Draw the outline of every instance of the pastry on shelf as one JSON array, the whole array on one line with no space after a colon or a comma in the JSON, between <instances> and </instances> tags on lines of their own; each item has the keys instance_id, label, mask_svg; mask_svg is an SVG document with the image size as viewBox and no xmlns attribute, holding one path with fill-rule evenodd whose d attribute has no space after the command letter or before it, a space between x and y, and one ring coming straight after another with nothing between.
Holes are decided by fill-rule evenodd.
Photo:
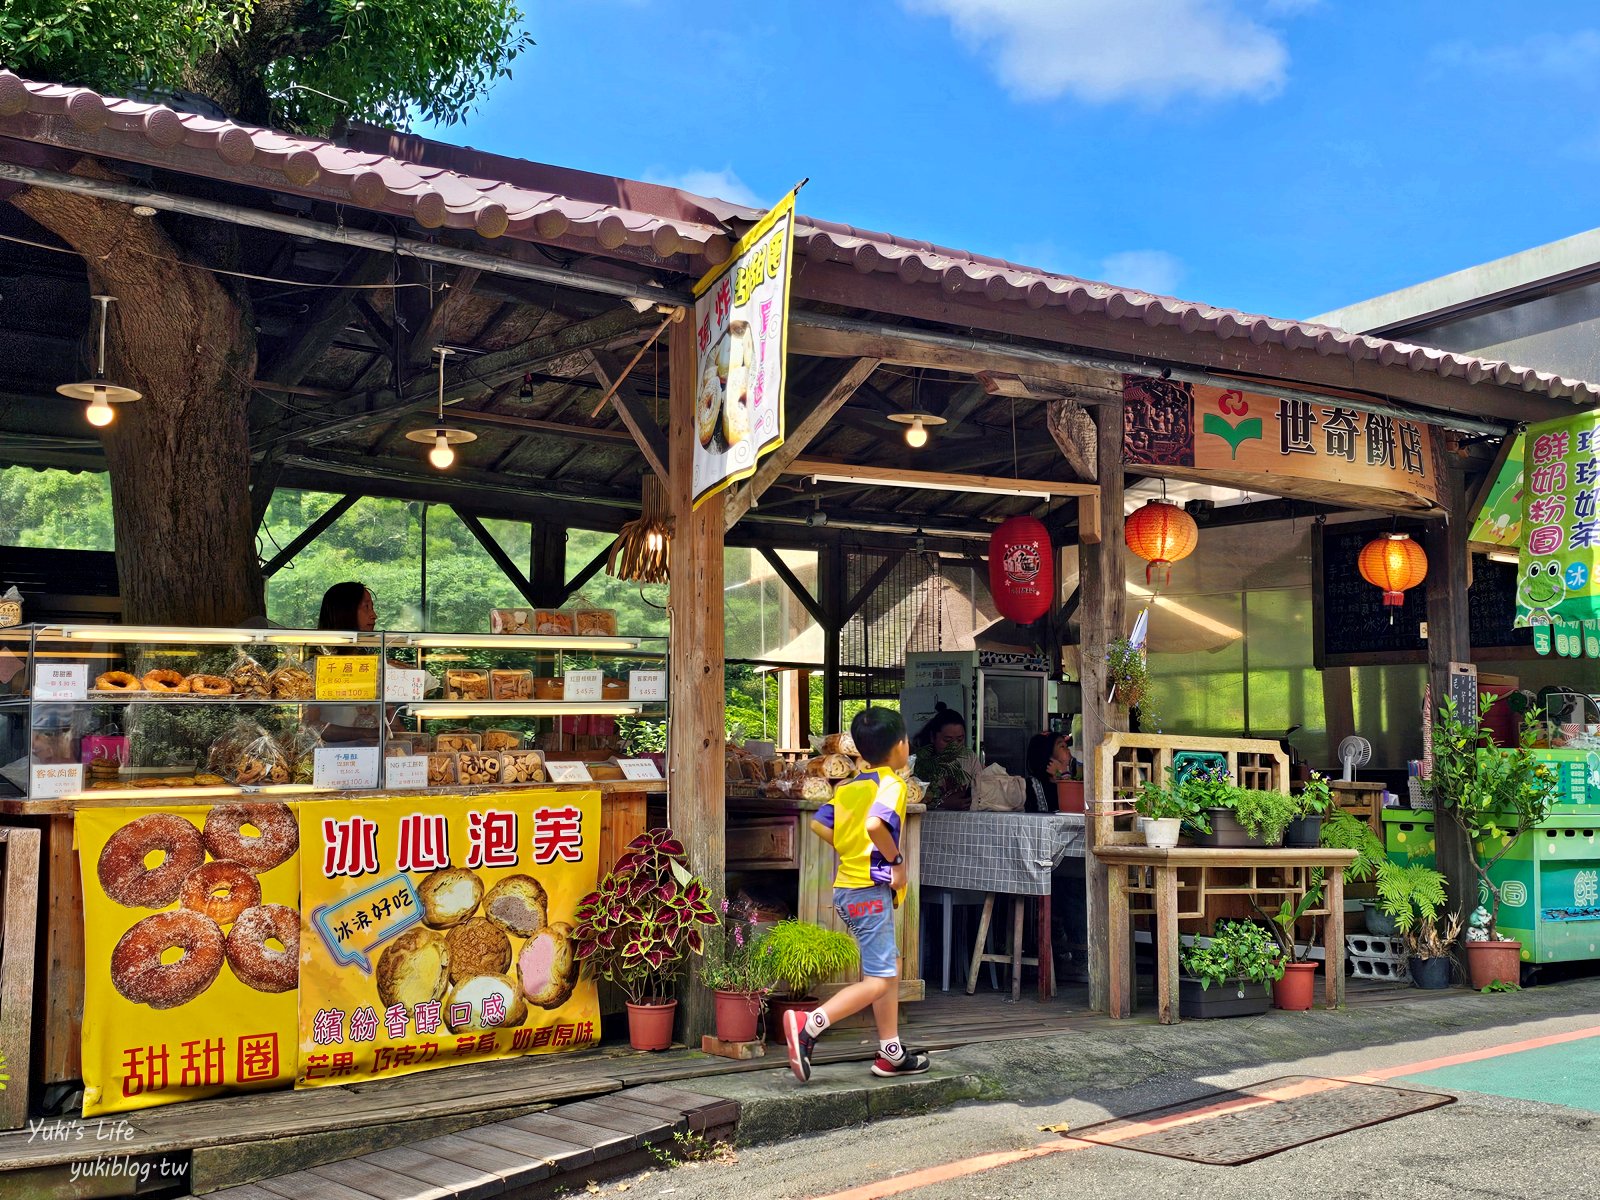
<instances>
[{"instance_id":1,"label":"pastry on shelf","mask_svg":"<svg viewBox=\"0 0 1600 1200\"><path fill-rule=\"evenodd\" d=\"M494 700L530 700L534 698L534 678L531 671L523 670L505 670L498 669L490 671L490 685L491 695Z\"/></svg>"},{"instance_id":2,"label":"pastry on shelf","mask_svg":"<svg viewBox=\"0 0 1600 1200\"><path fill-rule=\"evenodd\" d=\"M441 753L455 753L465 751L477 751L483 748L482 735L478 732L467 730L456 730L438 733L434 740L434 749Z\"/></svg>"},{"instance_id":3,"label":"pastry on shelf","mask_svg":"<svg viewBox=\"0 0 1600 1200\"><path fill-rule=\"evenodd\" d=\"M452 700L488 700L490 696L490 681L487 673L476 670L452 669L445 672L446 698Z\"/></svg>"}]
</instances>

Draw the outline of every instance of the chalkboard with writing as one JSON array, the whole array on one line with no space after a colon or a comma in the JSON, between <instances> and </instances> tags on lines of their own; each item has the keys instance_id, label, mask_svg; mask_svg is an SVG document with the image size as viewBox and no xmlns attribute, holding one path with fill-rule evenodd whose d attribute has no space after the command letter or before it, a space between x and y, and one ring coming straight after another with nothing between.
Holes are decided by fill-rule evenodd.
<instances>
[{"instance_id":1,"label":"chalkboard with writing","mask_svg":"<svg viewBox=\"0 0 1600 1200\"><path fill-rule=\"evenodd\" d=\"M1420 631L1426 616L1426 583L1407 591L1403 605L1393 609L1382 604L1382 593L1362 578L1357 564L1361 550L1375 535L1392 527L1386 522L1324 526L1315 544L1316 588L1316 640L1314 661L1318 667L1354 666L1381 663L1425 663L1428 646ZM1473 649L1495 649L1531 646L1531 631L1513 629L1516 585L1516 565L1493 562L1478 556L1474 562L1474 579L1468 595L1470 641ZM1402 521L1400 528L1420 540L1424 531L1418 524Z\"/></svg>"}]
</instances>

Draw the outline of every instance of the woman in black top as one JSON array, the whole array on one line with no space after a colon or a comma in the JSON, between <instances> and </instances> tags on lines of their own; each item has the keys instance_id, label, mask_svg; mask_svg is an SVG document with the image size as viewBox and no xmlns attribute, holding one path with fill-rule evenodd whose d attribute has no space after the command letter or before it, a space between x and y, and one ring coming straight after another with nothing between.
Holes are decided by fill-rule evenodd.
<instances>
[{"instance_id":1,"label":"woman in black top","mask_svg":"<svg viewBox=\"0 0 1600 1200\"><path fill-rule=\"evenodd\" d=\"M1026 811L1048 813L1056 810L1056 783L1067 776L1070 769L1070 757L1065 734L1040 733L1031 738L1027 748L1028 790Z\"/></svg>"}]
</instances>

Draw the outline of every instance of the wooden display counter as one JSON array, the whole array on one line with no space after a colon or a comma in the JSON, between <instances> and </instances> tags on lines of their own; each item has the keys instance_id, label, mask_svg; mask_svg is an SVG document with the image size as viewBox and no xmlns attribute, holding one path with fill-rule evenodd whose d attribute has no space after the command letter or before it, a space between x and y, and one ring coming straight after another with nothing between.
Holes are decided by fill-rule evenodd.
<instances>
[{"instance_id":1,"label":"wooden display counter","mask_svg":"<svg viewBox=\"0 0 1600 1200\"><path fill-rule=\"evenodd\" d=\"M383 790L340 792L277 789L257 794L242 794L233 789L218 797L213 789L196 789L192 798L182 789L108 791L78 798L36 801L0 800L0 826L39 829L41 836L39 883L39 938L33 973L33 1059L31 1067L12 1062L13 1088L27 1093L22 1080L45 1085L82 1079L80 1050L85 989L83 894L74 834L73 813L85 808L204 807L227 803L271 801L293 804L375 801L397 797L462 796L490 798L509 789L448 787L397 791ZM666 794L665 781L609 781L580 784L519 785L515 791L600 792L602 798L598 864L601 871L614 862L628 842L647 828L650 796Z\"/></svg>"}]
</instances>

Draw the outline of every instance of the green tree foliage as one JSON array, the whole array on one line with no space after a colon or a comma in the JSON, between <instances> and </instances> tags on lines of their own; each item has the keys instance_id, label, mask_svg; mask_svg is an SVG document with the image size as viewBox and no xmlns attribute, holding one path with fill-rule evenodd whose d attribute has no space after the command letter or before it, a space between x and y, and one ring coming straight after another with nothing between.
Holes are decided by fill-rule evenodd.
<instances>
[{"instance_id":1,"label":"green tree foliage","mask_svg":"<svg viewBox=\"0 0 1600 1200\"><path fill-rule=\"evenodd\" d=\"M114 547L109 477L99 473L78 473L56 470L36 471L19 467L0 470L0 544L21 547L111 551Z\"/></svg>"},{"instance_id":2,"label":"green tree foliage","mask_svg":"<svg viewBox=\"0 0 1600 1200\"><path fill-rule=\"evenodd\" d=\"M21 74L119 93L137 87L188 89L212 97L232 115L255 123L318 131L346 119L402 128L416 117L447 125L461 119L532 42L519 27L524 14L509 0L221 0L10 0L0 8L0 61Z\"/></svg>"}]
</instances>

